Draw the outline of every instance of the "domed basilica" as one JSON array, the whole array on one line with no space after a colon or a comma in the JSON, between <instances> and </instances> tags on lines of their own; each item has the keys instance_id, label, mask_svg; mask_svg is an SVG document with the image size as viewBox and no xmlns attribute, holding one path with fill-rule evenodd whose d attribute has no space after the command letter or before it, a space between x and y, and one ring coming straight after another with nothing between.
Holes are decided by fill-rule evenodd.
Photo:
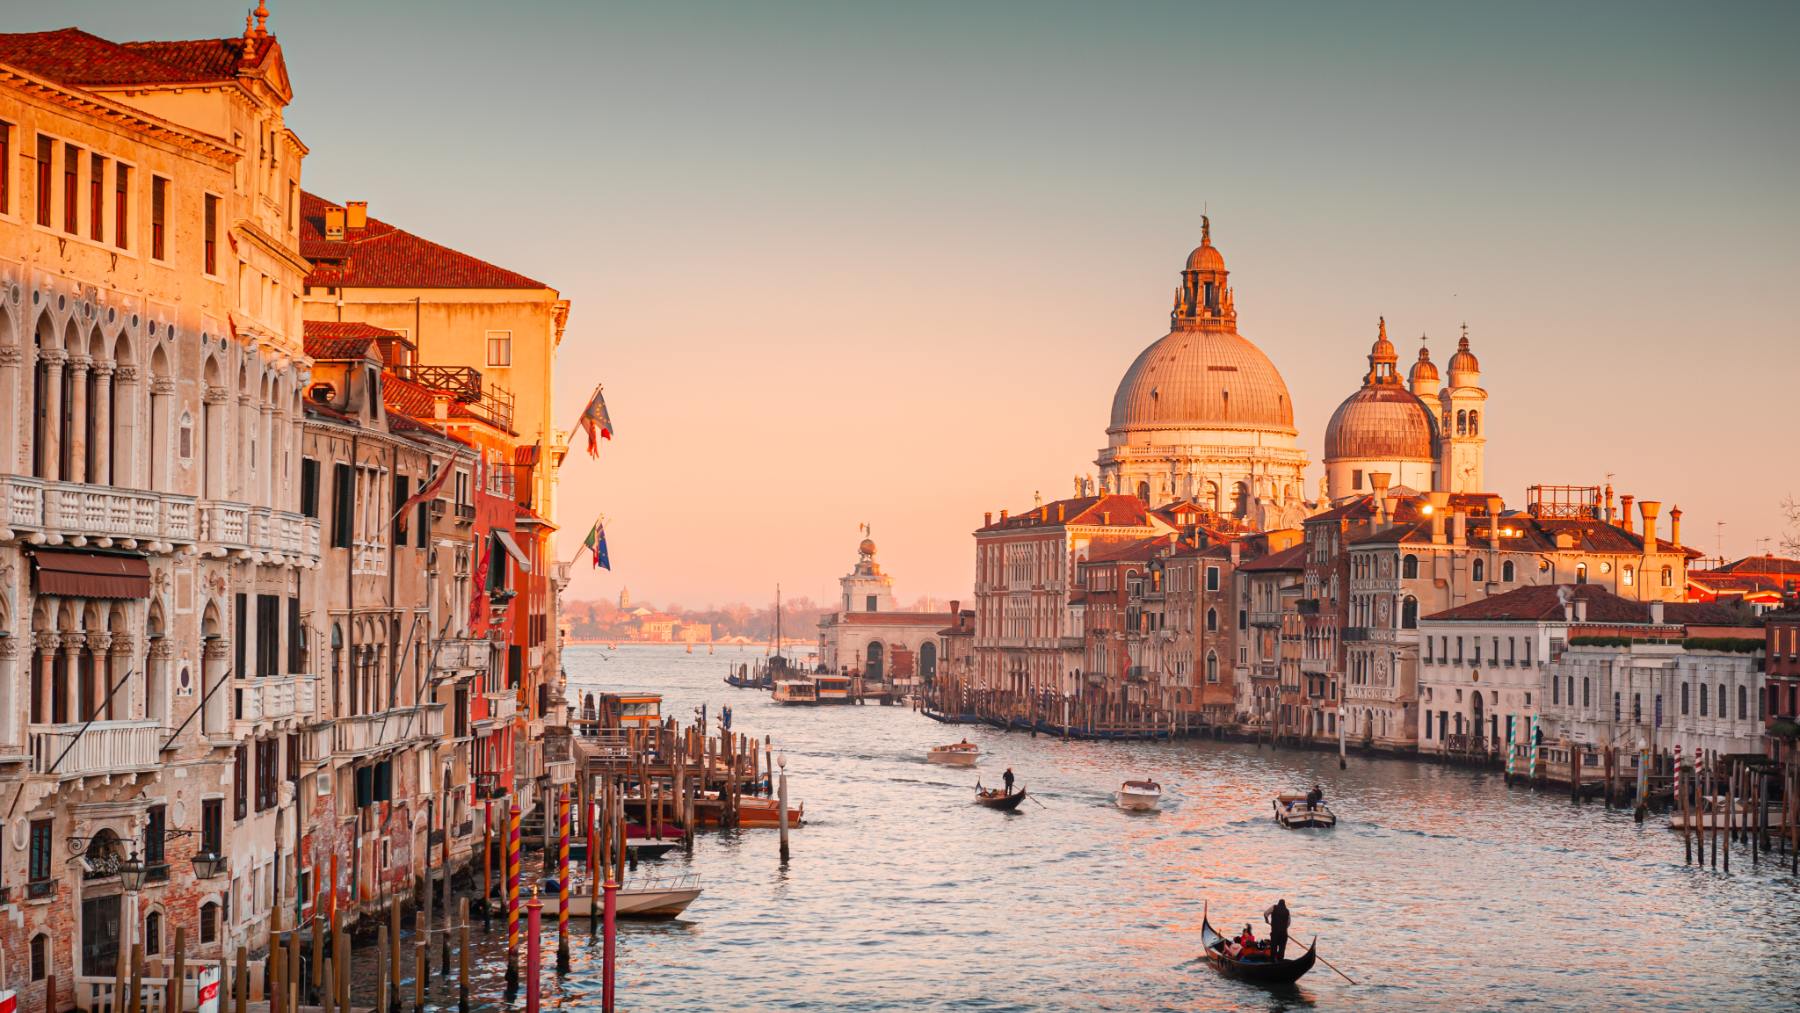
<instances>
[{"instance_id":1,"label":"domed basilica","mask_svg":"<svg viewBox=\"0 0 1800 1013\"><path fill-rule=\"evenodd\" d=\"M1202 243L1188 258L1175 298L1168 333L1143 351L1126 372L1113 399L1107 445L1097 458L1102 488L1158 505L1182 498L1262 528L1296 526L1305 514L1304 473L1308 460L1298 443L1288 388L1270 358L1237 331L1237 317L1223 257L1211 241L1210 222L1203 218Z\"/></svg>"}]
</instances>

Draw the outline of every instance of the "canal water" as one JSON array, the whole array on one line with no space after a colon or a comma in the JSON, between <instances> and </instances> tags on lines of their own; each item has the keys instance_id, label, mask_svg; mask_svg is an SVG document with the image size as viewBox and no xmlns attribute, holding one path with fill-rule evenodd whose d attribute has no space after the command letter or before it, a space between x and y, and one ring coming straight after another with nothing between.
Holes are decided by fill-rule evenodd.
<instances>
[{"instance_id":1,"label":"canal water","mask_svg":"<svg viewBox=\"0 0 1800 1013\"><path fill-rule=\"evenodd\" d=\"M734 730L770 736L787 757L792 799L805 802L806 826L792 833L792 862L781 868L774 829L705 834L692 854L644 864L701 875L706 892L677 922L626 924L621 935L621 1010L1144 1010L1338 1008L1793 1008L1800 1003L1800 884L1770 861L1753 871L1747 849L1734 853L1732 875L1684 867L1681 840L1658 818L1636 826L1629 814L1505 784L1494 774L1357 756L1340 772L1334 755L1219 743L1093 744L939 724L900 707L778 707L763 693L724 686L727 665L757 661L762 652L623 646L577 646L564 651L571 696L593 689L662 692L665 713L688 721L697 706L731 705ZM1358 982L1353 986L1321 964L1294 989L1274 991L1224 980L1198 960L1203 905L1220 928L1241 929L1279 896L1288 900L1298 945L1317 935L1320 953ZM598 1008L598 947L577 931L571 976L544 975L546 1008ZM1342 822L1332 831L1282 831L1270 818L1272 795L1321 783ZM970 804L976 779L995 784L1009 765L1036 799L1011 816ZM1154 777L1166 791L1161 813L1129 814L1110 804L1120 780ZM984 751L974 771L926 764L925 748L966 735ZM498 958L485 960L480 990L496 997ZM546 953L553 952L554 915L546 908Z\"/></svg>"}]
</instances>

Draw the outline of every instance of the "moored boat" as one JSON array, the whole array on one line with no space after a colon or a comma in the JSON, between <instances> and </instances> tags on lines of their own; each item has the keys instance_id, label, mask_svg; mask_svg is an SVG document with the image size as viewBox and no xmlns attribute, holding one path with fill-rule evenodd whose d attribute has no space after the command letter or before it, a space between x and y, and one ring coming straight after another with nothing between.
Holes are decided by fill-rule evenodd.
<instances>
[{"instance_id":1,"label":"moored boat","mask_svg":"<svg viewBox=\"0 0 1800 1013\"><path fill-rule=\"evenodd\" d=\"M1286 793L1278 796L1273 803L1275 820L1284 827L1291 829L1304 828L1330 828L1336 826L1337 818L1330 808L1322 801L1309 803L1307 794Z\"/></svg>"},{"instance_id":2,"label":"moored boat","mask_svg":"<svg viewBox=\"0 0 1800 1013\"><path fill-rule=\"evenodd\" d=\"M615 914L620 917L666 919L678 916L703 892L696 876L684 876L671 879L651 879L629 882L617 890L615 898ZM594 899L590 894L587 884L579 882L571 885L569 913L573 917L591 917L595 914ZM553 911L556 900L553 894L545 908ZM604 903L603 893L598 902Z\"/></svg>"},{"instance_id":3,"label":"moored boat","mask_svg":"<svg viewBox=\"0 0 1800 1013\"><path fill-rule=\"evenodd\" d=\"M816 684L811 679L786 679L775 681L772 696L774 703L793 705L816 705L819 701Z\"/></svg>"},{"instance_id":4,"label":"moored boat","mask_svg":"<svg viewBox=\"0 0 1800 1013\"><path fill-rule=\"evenodd\" d=\"M1026 789L1021 784L1014 793L1008 794L1003 788L987 789L977 788L975 803L985 807L1005 811L1015 811L1026 797Z\"/></svg>"},{"instance_id":5,"label":"moored boat","mask_svg":"<svg viewBox=\"0 0 1800 1013\"><path fill-rule=\"evenodd\" d=\"M1203 912L1202 941L1207 959L1220 973L1228 977L1253 983L1279 985L1292 983L1310 971L1316 962L1316 937L1301 956L1290 959L1281 959L1270 956L1239 957L1231 954L1231 941L1222 936L1210 923L1207 914Z\"/></svg>"},{"instance_id":6,"label":"moored boat","mask_svg":"<svg viewBox=\"0 0 1800 1013\"><path fill-rule=\"evenodd\" d=\"M965 739L961 742L934 747L927 752L927 761L958 766L975 766L981 753L979 747Z\"/></svg>"},{"instance_id":7,"label":"moored boat","mask_svg":"<svg viewBox=\"0 0 1800 1013\"><path fill-rule=\"evenodd\" d=\"M1146 779L1124 782L1116 793L1116 803L1120 808L1132 811L1153 811L1159 807L1162 794L1160 786L1156 781Z\"/></svg>"}]
</instances>

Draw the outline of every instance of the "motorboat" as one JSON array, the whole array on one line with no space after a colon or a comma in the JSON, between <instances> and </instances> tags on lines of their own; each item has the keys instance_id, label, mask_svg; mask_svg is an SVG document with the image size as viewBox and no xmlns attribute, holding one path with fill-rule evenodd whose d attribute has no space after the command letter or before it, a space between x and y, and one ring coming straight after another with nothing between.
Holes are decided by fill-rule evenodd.
<instances>
[{"instance_id":1,"label":"motorboat","mask_svg":"<svg viewBox=\"0 0 1800 1013\"><path fill-rule=\"evenodd\" d=\"M1274 817L1281 826L1291 829L1308 828L1330 828L1336 825L1337 817L1323 801L1311 803L1305 793L1284 793L1274 800Z\"/></svg>"},{"instance_id":2,"label":"motorboat","mask_svg":"<svg viewBox=\"0 0 1800 1013\"><path fill-rule=\"evenodd\" d=\"M1159 808L1162 791L1160 785L1151 779L1125 781L1116 793L1116 804L1122 809L1133 811L1153 811Z\"/></svg>"},{"instance_id":3,"label":"motorboat","mask_svg":"<svg viewBox=\"0 0 1800 1013\"><path fill-rule=\"evenodd\" d=\"M973 766L977 764L980 753L979 746L965 741L934 747L927 752L928 762L957 766Z\"/></svg>"},{"instance_id":4,"label":"motorboat","mask_svg":"<svg viewBox=\"0 0 1800 1013\"><path fill-rule=\"evenodd\" d=\"M626 882L615 894L615 914L619 917L654 919L669 919L679 915L703 892L697 876L688 875L677 877L644 879ZM603 905L605 897L593 898L586 883L572 884L569 912L572 917L588 918L594 916L596 899ZM547 908L556 902L553 896Z\"/></svg>"}]
</instances>

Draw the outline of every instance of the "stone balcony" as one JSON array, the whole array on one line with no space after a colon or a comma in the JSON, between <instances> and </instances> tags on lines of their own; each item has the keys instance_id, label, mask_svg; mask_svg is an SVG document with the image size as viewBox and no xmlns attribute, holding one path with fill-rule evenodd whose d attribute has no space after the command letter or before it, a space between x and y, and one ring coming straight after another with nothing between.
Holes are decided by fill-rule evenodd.
<instances>
[{"instance_id":1,"label":"stone balcony","mask_svg":"<svg viewBox=\"0 0 1800 1013\"><path fill-rule=\"evenodd\" d=\"M85 733L81 723L54 725L30 725L27 732L31 773L63 779L94 776L122 775L151 770L157 766L161 741L166 731L161 722L154 720L96 721L86 726Z\"/></svg>"},{"instance_id":2,"label":"stone balcony","mask_svg":"<svg viewBox=\"0 0 1800 1013\"><path fill-rule=\"evenodd\" d=\"M333 739L332 754L341 757L357 757L413 741L440 740L444 735L447 704L425 704L417 707L397 708L373 714L337 718L332 725Z\"/></svg>"},{"instance_id":3,"label":"stone balcony","mask_svg":"<svg viewBox=\"0 0 1800 1013\"><path fill-rule=\"evenodd\" d=\"M53 545L96 545L168 551L177 544L193 543L197 535L196 498L170 493L48 480L14 474L0 474L0 530L0 537L18 537Z\"/></svg>"},{"instance_id":4,"label":"stone balcony","mask_svg":"<svg viewBox=\"0 0 1800 1013\"><path fill-rule=\"evenodd\" d=\"M495 693L482 694L487 703L487 717L480 724L491 724L510 721L515 717L517 710L517 694L511 689Z\"/></svg>"},{"instance_id":5,"label":"stone balcony","mask_svg":"<svg viewBox=\"0 0 1800 1013\"><path fill-rule=\"evenodd\" d=\"M433 668L439 671L456 672L464 675L484 673L490 669L492 654L492 641L485 638L452 638L437 641L433 657Z\"/></svg>"},{"instance_id":6,"label":"stone balcony","mask_svg":"<svg viewBox=\"0 0 1800 1013\"><path fill-rule=\"evenodd\" d=\"M231 689L233 696L233 719L239 733L254 733L256 725L307 723L316 716L318 676L309 674L274 677L257 677L234 680Z\"/></svg>"},{"instance_id":7,"label":"stone balcony","mask_svg":"<svg viewBox=\"0 0 1800 1013\"><path fill-rule=\"evenodd\" d=\"M283 556L306 567L316 567L320 559L320 521L299 514L241 503L209 500L198 503L198 540L216 557L231 554L271 561Z\"/></svg>"}]
</instances>

